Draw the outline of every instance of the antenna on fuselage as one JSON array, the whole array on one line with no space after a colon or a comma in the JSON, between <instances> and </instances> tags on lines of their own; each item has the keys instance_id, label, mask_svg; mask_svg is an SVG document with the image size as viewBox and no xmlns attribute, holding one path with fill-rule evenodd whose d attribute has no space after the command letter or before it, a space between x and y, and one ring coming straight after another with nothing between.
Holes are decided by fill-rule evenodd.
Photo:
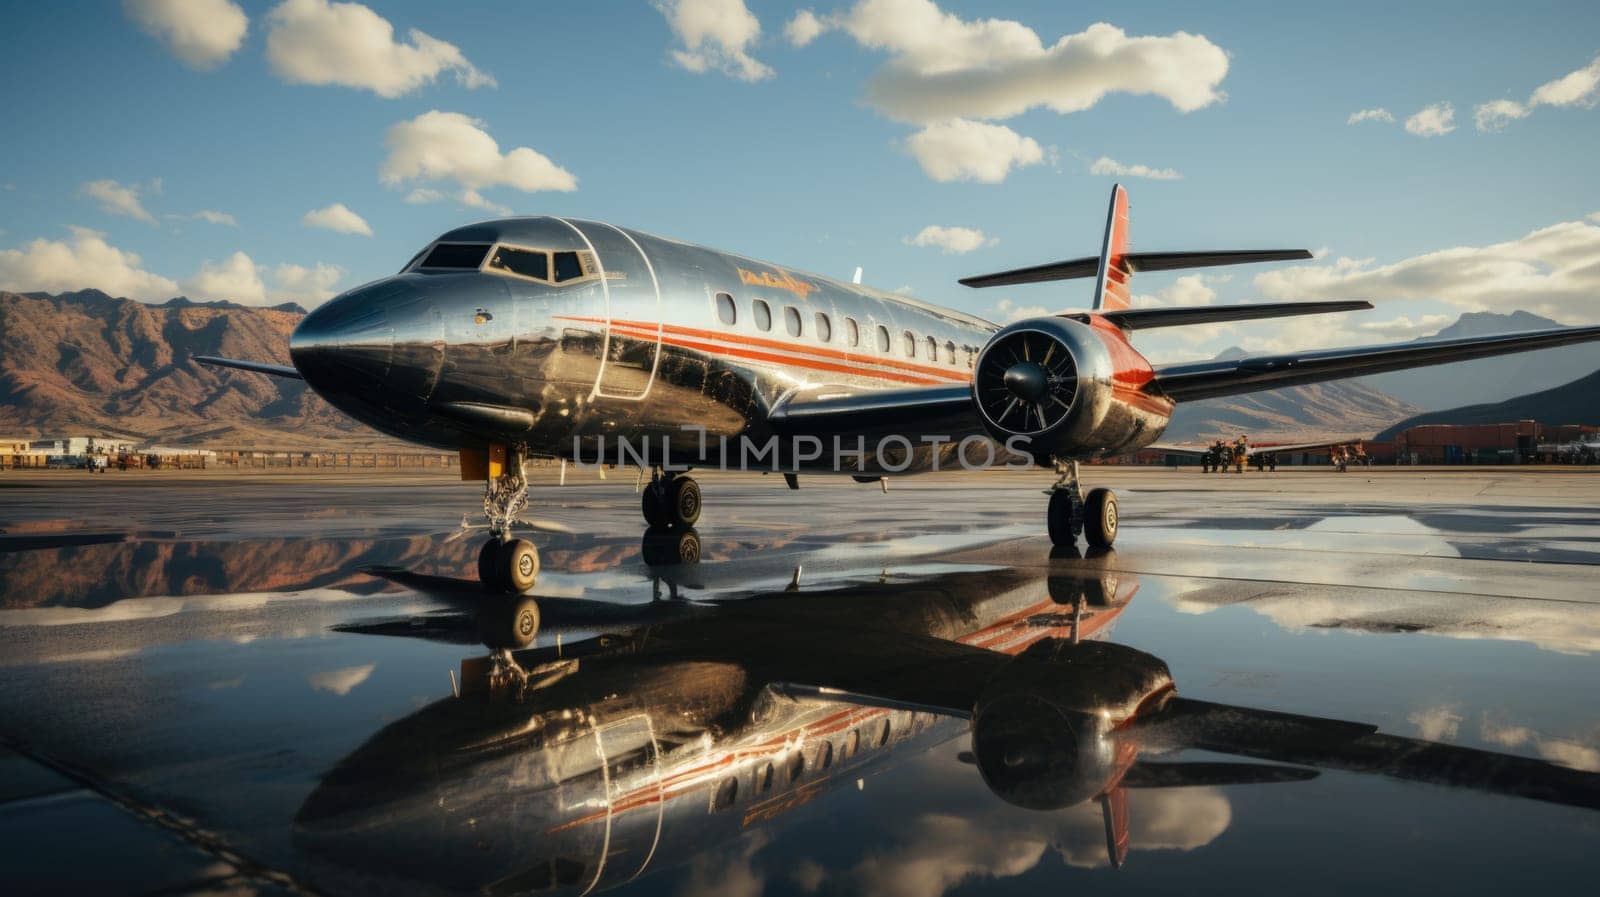
<instances>
[{"instance_id":1,"label":"antenna on fuselage","mask_svg":"<svg viewBox=\"0 0 1600 897\"><path fill-rule=\"evenodd\" d=\"M863 269L860 265L855 268L854 274L851 282L856 285L860 285L862 281Z\"/></svg>"}]
</instances>

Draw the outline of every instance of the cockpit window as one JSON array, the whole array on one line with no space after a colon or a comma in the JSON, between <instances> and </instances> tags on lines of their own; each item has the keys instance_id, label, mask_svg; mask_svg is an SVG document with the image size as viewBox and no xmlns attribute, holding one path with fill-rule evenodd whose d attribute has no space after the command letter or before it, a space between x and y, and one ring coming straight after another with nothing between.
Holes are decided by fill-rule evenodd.
<instances>
[{"instance_id":1,"label":"cockpit window","mask_svg":"<svg viewBox=\"0 0 1600 897\"><path fill-rule=\"evenodd\" d=\"M585 275L584 267L580 260L578 252L572 251L554 253L554 267L555 273L554 280L558 283L581 278Z\"/></svg>"},{"instance_id":2,"label":"cockpit window","mask_svg":"<svg viewBox=\"0 0 1600 897\"><path fill-rule=\"evenodd\" d=\"M539 280L547 280L549 275L549 258L547 252L514 248L502 245L497 247L489 263L491 269L501 270Z\"/></svg>"},{"instance_id":3,"label":"cockpit window","mask_svg":"<svg viewBox=\"0 0 1600 897\"><path fill-rule=\"evenodd\" d=\"M472 244L442 243L435 246L418 267L422 268L479 269L490 247L486 244Z\"/></svg>"}]
</instances>

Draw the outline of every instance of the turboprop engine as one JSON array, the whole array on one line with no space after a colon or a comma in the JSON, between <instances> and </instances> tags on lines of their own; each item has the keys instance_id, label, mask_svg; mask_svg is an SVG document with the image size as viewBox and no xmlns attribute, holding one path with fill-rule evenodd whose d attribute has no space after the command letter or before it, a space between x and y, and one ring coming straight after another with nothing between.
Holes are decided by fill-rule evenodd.
<instances>
[{"instance_id":1,"label":"turboprop engine","mask_svg":"<svg viewBox=\"0 0 1600 897\"><path fill-rule=\"evenodd\" d=\"M1122 453L1152 442L1164 427L1172 404L1160 395L1145 396L1140 391L1150 367L1116 332L1109 342L1096 325L1065 317L1023 319L1002 329L989 340L976 359L972 393L986 431L999 442L1025 436L1039 463Z\"/></svg>"}]
</instances>

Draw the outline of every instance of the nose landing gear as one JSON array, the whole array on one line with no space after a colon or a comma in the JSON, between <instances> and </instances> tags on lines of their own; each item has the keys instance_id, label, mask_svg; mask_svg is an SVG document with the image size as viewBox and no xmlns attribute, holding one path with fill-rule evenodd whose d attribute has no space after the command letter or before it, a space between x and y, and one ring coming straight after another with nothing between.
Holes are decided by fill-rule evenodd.
<instances>
[{"instance_id":1,"label":"nose landing gear","mask_svg":"<svg viewBox=\"0 0 1600 897\"><path fill-rule=\"evenodd\" d=\"M1058 479L1046 492L1050 497L1047 509L1047 527L1052 544L1061 547L1075 546L1079 535L1083 535L1090 548L1105 549L1112 547L1117 534L1119 522L1116 496L1111 490L1103 488L1092 489L1085 498L1080 487L1077 460L1056 463Z\"/></svg>"},{"instance_id":2,"label":"nose landing gear","mask_svg":"<svg viewBox=\"0 0 1600 897\"><path fill-rule=\"evenodd\" d=\"M523 594L535 584L541 565L536 547L529 540L510 537L511 528L527 505L527 482L524 474L522 452L507 451L504 471L487 481L483 506L489 522L490 537L480 550L478 562L479 579L487 591Z\"/></svg>"}]
</instances>

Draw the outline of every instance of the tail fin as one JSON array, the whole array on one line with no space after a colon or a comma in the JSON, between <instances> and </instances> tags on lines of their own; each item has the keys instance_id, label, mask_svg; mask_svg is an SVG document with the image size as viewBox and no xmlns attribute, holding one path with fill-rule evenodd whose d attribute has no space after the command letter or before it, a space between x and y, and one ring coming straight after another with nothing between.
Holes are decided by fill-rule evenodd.
<instances>
[{"instance_id":1,"label":"tail fin","mask_svg":"<svg viewBox=\"0 0 1600 897\"><path fill-rule=\"evenodd\" d=\"M1104 239L1096 279L1096 286L1091 309L1097 311L1113 311L1131 308L1130 283L1133 269L1128 263L1129 239L1129 204L1126 190L1118 183L1113 187Z\"/></svg>"}]
</instances>

